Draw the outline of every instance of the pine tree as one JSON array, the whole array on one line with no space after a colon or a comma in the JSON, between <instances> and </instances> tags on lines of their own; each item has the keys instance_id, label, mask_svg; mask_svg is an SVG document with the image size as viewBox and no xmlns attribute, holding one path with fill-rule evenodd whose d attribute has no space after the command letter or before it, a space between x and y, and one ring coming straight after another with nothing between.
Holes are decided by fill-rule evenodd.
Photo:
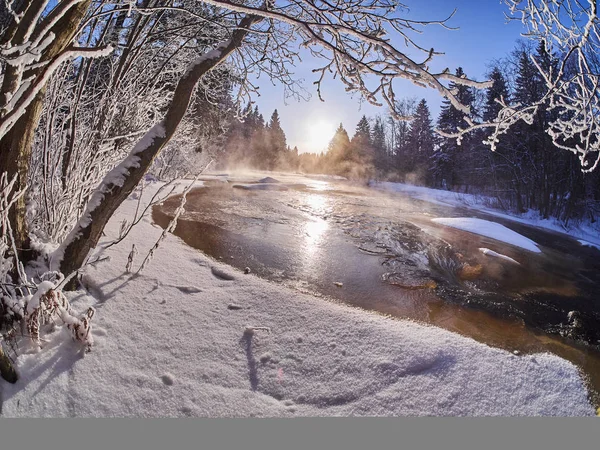
<instances>
[{"instance_id":1,"label":"pine tree","mask_svg":"<svg viewBox=\"0 0 600 450\"><path fill-rule=\"evenodd\" d=\"M355 134L352 139L353 141L358 140L362 141L366 145L371 145L371 128L367 118L364 114L357 125L356 129Z\"/></svg>"},{"instance_id":2,"label":"pine tree","mask_svg":"<svg viewBox=\"0 0 600 450\"><path fill-rule=\"evenodd\" d=\"M343 159L348 151L350 144L350 140L347 132L341 122L328 146L328 153L327 153L332 160L339 160Z\"/></svg>"},{"instance_id":3,"label":"pine tree","mask_svg":"<svg viewBox=\"0 0 600 450\"><path fill-rule=\"evenodd\" d=\"M285 165L287 161L287 146L285 133L281 127L279 115L277 109L275 109L271 117L266 129L267 148L268 148L266 165L269 170L272 170L279 166Z\"/></svg>"},{"instance_id":4,"label":"pine tree","mask_svg":"<svg viewBox=\"0 0 600 450\"><path fill-rule=\"evenodd\" d=\"M447 187L464 185L467 171L465 153L467 153L472 140L467 136L459 146L456 139L448 138L441 138L437 150L432 157L431 172L435 186ZM438 121L438 128L442 131L448 133L454 133L460 128L465 128L467 124L464 119L463 113L454 107L448 100L444 100L441 109L440 115ZM474 96L471 88L467 86L450 83L449 88L456 92L456 97L459 102L465 106L472 107L474 99ZM460 66L455 73L457 77L466 77L463 70Z\"/></svg>"},{"instance_id":5,"label":"pine tree","mask_svg":"<svg viewBox=\"0 0 600 450\"><path fill-rule=\"evenodd\" d=\"M483 118L485 122L493 121L497 116L502 107L495 99L504 99L505 103L510 103L508 87L506 79L498 66L495 66L489 74L489 78L493 84L487 91L483 114Z\"/></svg>"},{"instance_id":6,"label":"pine tree","mask_svg":"<svg viewBox=\"0 0 600 450\"><path fill-rule=\"evenodd\" d=\"M347 132L341 122L328 146L328 150L324 158L325 165L326 165L325 169L330 172L341 175L343 173L342 164L348 157L350 150L350 140Z\"/></svg>"},{"instance_id":7,"label":"pine tree","mask_svg":"<svg viewBox=\"0 0 600 450\"><path fill-rule=\"evenodd\" d=\"M510 203L514 203L516 198L517 209L522 209L520 203L522 187L519 159L514 152L514 145L510 145L512 129L508 134L500 136L494 152L484 151L487 162L487 171L488 177L487 184L501 205L506 208ZM510 104L511 98L506 79L500 68L496 65L488 75L493 84L487 89L483 112L483 121L495 121L502 107L497 100L503 99L505 103Z\"/></svg>"},{"instance_id":8,"label":"pine tree","mask_svg":"<svg viewBox=\"0 0 600 450\"><path fill-rule=\"evenodd\" d=\"M413 121L409 125L406 156L408 159L405 163L410 172L413 172L413 182L421 181L430 184L428 167L430 163L430 160L434 153L434 138L430 112L425 99L422 99L417 107Z\"/></svg>"},{"instance_id":9,"label":"pine tree","mask_svg":"<svg viewBox=\"0 0 600 450\"><path fill-rule=\"evenodd\" d=\"M371 127L366 116L363 115L357 125L353 138L352 136L350 153L348 159L355 163L363 163L367 162L371 163L373 159L373 145Z\"/></svg>"},{"instance_id":10,"label":"pine tree","mask_svg":"<svg viewBox=\"0 0 600 450\"><path fill-rule=\"evenodd\" d=\"M539 209L543 217L547 218L549 214L551 185L547 184L552 165L549 158L554 149L550 139L545 132L548 119L546 106L542 105L534 116L531 123L520 122L515 125L511 131L511 158L518 168L521 186L518 191L517 209ZM543 97L545 86L542 77L534 63L530 52L523 50L519 53L518 71L515 83L514 101L522 105L532 105ZM549 63L549 56L546 52L543 44L540 44L534 56L540 64Z\"/></svg>"},{"instance_id":11,"label":"pine tree","mask_svg":"<svg viewBox=\"0 0 600 450\"><path fill-rule=\"evenodd\" d=\"M379 173L383 174L389 170L390 166L388 149L387 148L385 130L383 121L381 117L377 116L374 123L371 137L374 156L374 164Z\"/></svg>"},{"instance_id":12,"label":"pine tree","mask_svg":"<svg viewBox=\"0 0 600 450\"><path fill-rule=\"evenodd\" d=\"M373 165L374 157L374 152L371 129L368 119L363 115L358 123L353 137L350 144L349 154L343 165L343 175L349 178L354 179L367 180L373 176L375 169Z\"/></svg>"},{"instance_id":13,"label":"pine tree","mask_svg":"<svg viewBox=\"0 0 600 450\"><path fill-rule=\"evenodd\" d=\"M403 180L409 171L407 167L407 162L410 151L408 147L410 126L410 120L401 120L399 121L394 121L393 132L393 138L394 144L392 148L392 152L395 169ZM411 98L412 99L403 99L397 102L397 110L406 117L414 116L415 112L415 100Z\"/></svg>"}]
</instances>

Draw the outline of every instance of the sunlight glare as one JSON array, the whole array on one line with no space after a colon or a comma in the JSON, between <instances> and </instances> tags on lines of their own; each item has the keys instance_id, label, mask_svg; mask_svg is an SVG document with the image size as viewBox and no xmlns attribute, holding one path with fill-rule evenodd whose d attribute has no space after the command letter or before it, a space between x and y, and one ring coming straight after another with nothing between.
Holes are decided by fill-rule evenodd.
<instances>
[{"instance_id":1,"label":"sunlight glare","mask_svg":"<svg viewBox=\"0 0 600 450\"><path fill-rule=\"evenodd\" d=\"M314 121L308 122L306 126L307 136L307 150L314 152L326 151L329 143L335 134L336 126L331 122L324 120Z\"/></svg>"}]
</instances>

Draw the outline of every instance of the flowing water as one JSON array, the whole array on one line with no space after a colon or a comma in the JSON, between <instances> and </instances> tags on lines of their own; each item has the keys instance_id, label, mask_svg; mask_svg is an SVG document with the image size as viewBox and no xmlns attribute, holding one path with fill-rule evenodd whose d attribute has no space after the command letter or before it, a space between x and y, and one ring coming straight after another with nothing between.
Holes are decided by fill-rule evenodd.
<instances>
[{"instance_id":1,"label":"flowing water","mask_svg":"<svg viewBox=\"0 0 600 450\"><path fill-rule=\"evenodd\" d=\"M570 360L581 368L589 384L592 403L600 406L600 298L596 293L600 285L600 252L584 247L566 236L456 208L413 200L401 194L388 194L343 183L304 178L300 181L279 174L277 178L290 183L244 184L213 182L188 194L185 213L180 217L175 233L190 245L241 270L248 268L256 275L313 294L392 316L425 322L468 336L490 345L521 353L548 351ZM538 243L543 253L536 254L487 238L434 224L430 218L471 216L500 222ZM165 228L181 198L175 195L153 210L153 220ZM479 249L485 247L512 258L520 264L484 255Z\"/></svg>"}]
</instances>

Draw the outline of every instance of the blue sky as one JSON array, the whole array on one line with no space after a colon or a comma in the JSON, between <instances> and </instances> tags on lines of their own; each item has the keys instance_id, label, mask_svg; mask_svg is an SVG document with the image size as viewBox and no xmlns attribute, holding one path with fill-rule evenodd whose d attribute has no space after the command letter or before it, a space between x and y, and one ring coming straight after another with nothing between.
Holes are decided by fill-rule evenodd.
<instances>
[{"instance_id":1,"label":"blue sky","mask_svg":"<svg viewBox=\"0 0 600 450\"><path fill-rule=\"evenodd\" d=\"M426 48L431 47L446 54L436 58L432 70L440 70L448 66L452 72L461 65L469 77L483 80L491 62L506 55L513 49L523 30L520 22L507 22L503 13L509 10L498 0L404 0L411 10L404 17L417 20L439 20L445 18L456 8L457 12L448 24L460 28L454 32L438 26L426 27L423 34L416 37L417 42ZM297 145L300 151L319 151L325 148L336 127L341 121L351 136L358 121L362 115L372 116L386 113L385 107L379 108L360 101L358 95L345 92L343 85L336 80L327 80L322 89L325 102L319 101L312 83L317 77L310 71L317 63L306 60L295 69L296 77L304 79L303 85L313 97L307 102L288 99L286 103L282 86L274 86L266 79L260 79L261 96L255 99L267 121L274 108L278 109L289 146ZM426 98L435 121L442 101L435 91L414 86L408 82L398 82L396 90L397 97L407 97ZM405 48L403 43L396 43L399 50Z\"/></svg>"}]
</instances>

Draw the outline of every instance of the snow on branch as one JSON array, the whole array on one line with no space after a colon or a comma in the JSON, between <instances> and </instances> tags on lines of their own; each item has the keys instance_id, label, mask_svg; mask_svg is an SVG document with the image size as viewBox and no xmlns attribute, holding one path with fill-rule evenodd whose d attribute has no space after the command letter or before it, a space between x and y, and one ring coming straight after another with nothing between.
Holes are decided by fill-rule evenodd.
<instances>
[{"instance_id":1,"label":"snow on branch","mask_svg":"<svg viewBox=\"0 0 600 450\"><path fill-rule=\"evenodd\" d=\"M258 2L235 2L231 0L203 0L204 3L239 13L252 14L267 19L252 30L253 34L266 36L262 41L262 58L257 55L256 60L269 75L282 78L276 59L282 56L289 61L300 60L299 56L293 52L290 42L297 41L314 56L325 61L324 65L313 70L319 77L316 83L318 95L322 100L321 87L325 75L329 73L341 80L349 91L359 92L366 100L375 105L386 103L397 117L401 118L400 112L396 111L395 80L406 79L418 85L433 88L450 101L454 107L466 114L470 111L444 83L449 82L479 88L490 87L490 82L479 82L456 76L446 71L435 73L429 70L429 63L438 52L433 49L425 49L415 42L412 35L420 33L427 25L438 25L448 28L447 22L452 15L444 20L434 21L413 21L401 14L407 11L407 6L396 0L340 0L318 1L298 0L276 1L264 3ZM418 61L395 46L391 38L404 43L408 51L416 51L424 56ZM266 56L264 48L270 50ZM248 50L248 45L241 51Z\"/></svg>"},{"instance_id":2,"label":"snow on branch","mask_svg":"<svg viewBox=\"0 0 600 450\"><path fill-rule=\"evenodd\" d=\"M501 108L496 119L486 123L470 123L468 127L446 136L460 139L467 133L480 128L492 129L485 143L494 150L501 136L507 132L513 124L522 120L530 124L544 107L550 119L545 129L556 147L572 152L578 156L583 172L591 172L600 166L600 49L600 28L596 0L503 0L509 8L509 19L521 21L528 31L523 35L542 43L548 55L555 60L553 64L544 64L532 56L533 62L545 85L545 91L540 99L530 104L509 104L503 99L496 99Z\"/></svg>"},{"instance_id":3,"label":"snow on branch","mask_svg":"<svg viewBox=\"0 0 600 450\"><path fill-rule=\"evenodd\" d=\"M46 272L37 279L28 277L19 259L12 230L8 218L8 211L23 194L26 190L14 191L16 176L9 180L5 172L0 177L0 334L0 367L2 377L12 382L17 381L14 372L7 377L6 365L11 363L1 346L9 342L14 351L14 345L20 334L27 337L39 346L41 342L41 325L59 320L70 330L73 338L86 346L87 350L91 348L93 340L90 330L91 320L95 311L91 307L80 318L75 315L67 299L60 289L64 276L56 272Z\"/></svg>"},{"instance_id":4,"label":"snow on branch","mask_svg":"<svg viewBox=\"0 0 600 450\"><path fill-rule=\"evenodd\" d=\"M24 81L19 89L10 99L0 112L0 138L4 136L24 113L29 105L42 89L43 89L50 78L60 65L66 61L79 57L98 57L107 56L114 50L110 45L102 48L72 48L65 51L55 58L45 66L40 74L34 80L30 79Z\"/></svg>"},{"instance_id":5,"label":"snow on branch","mask_svg":"<svg viewBox=\"0 0 600 450\"><path fill-rule=\"evenodd\" d=\"M65 249L74 241L79 238L83 230L89 226L92 220L92 214L101 204L107 194L122 187L131 170L140 166L140 158L139 154L144 152L154 144L155 139L160 139L165 137L165 131L164 122L160 121L151 128L138 142L127 157L107 174L98 188L92 195L83 214L76 225L53 255L52 260L52 268L58 269L63 259Z\"/></svg>"}]
</instances>

